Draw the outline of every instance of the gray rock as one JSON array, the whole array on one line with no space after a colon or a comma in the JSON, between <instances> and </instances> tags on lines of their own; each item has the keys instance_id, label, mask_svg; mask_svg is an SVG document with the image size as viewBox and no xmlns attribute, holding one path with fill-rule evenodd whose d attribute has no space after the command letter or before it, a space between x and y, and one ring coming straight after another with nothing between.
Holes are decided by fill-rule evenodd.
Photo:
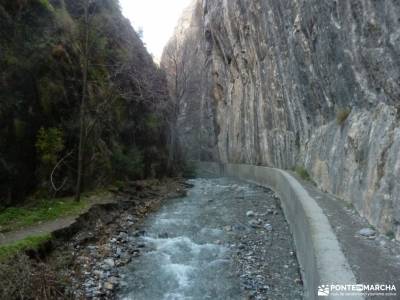
<instances>
[{"instance_id":1,"label":"gray rock","mask_svg":"<svg viewBox=\"0 0 400 300\"><path fill-rule=\"evenodd\" d=\"M246 227L240 224L234 224L232 227L233 230L236 231L242 231L246 230Z\"/></svg>"},{"instance_id":2,"label":"gray rock","mask_svg":"<svg viewBox=\"0 0 400 300\"><path fill-rule=\"evenodd\" d=\"M246 214L247 217L254 217L255 215L255 213L254 212L250 210L251 211L247 211Z\"/></svg>"},{"instance_id":3,"label":"gray rock","mask_svg":"<svg viewBox=\"0 0 400 300\"><path fill-rule=\"evenodd\" d=\"M113 276L109 278L108 281L109 282L113 284L113 285L117 285L119 281L119 279L117 277Z\"/></svg>"},{"instance_id":4,"label":"gray rock","mask_svg":"<svg viewBox=\"0 0 400 300\"><path fill-rule=\"evenodd\" d=\"M251 219L248 223L251 227L255 228L259 228L261 224L261 221L259 220Z\"/></svg>"},{"instance_id":5,"label":"gray rock","mask_svg":"<svg viewBox=\"0 0 400 300\"><path fill-rule=\"evenodd\" d=\"M264 229L266 229L268 231L272 231L273 229L272 225L270 224L266 224L264 225Z\"/></svg>"},{"instance_id":6,"label":"gray rock","mask_svg":"<svg viewBox=\"0 0 400 300\"><path fill-rule=\"evenodd\" d=\"M115 266L115 262L114 259L110 258L104 260L104 264L107 265L112 268L113 267Z\"/></svg>"},{"instance_id":7,"label":"gray rock","mask_svg":"<svg viewBox=\"0 0 400 300\"><path fill-rule=\"evenodd\" d=\"M223 230L224 228L224 231L228 232L232 231L232 226L228 225L226 226L224 226Z\"/></svg>"},{"instance_id":8,"label":"gray rock","mask_svg":"<svg viewBox=\"0 0 400 300\"><path fill-rule=\"evenodd\" d=\"M102 270L95 270L94 269L93 274L99 277L100 278L102 278L104 273Z\"/></svg>"},{"instance_id":9,"label":"gray rock","mask_svg":"<svg viewBox=\"0 0 400 300\"><path fill-rule=\"evenodd\" d=\"M112 283L108 282L107 281L104 285L104 288L107 290L113 290L114 289L114 285Z\"/></svg>"},{"instance_id":10,"label":"gray rock","mask_svg":"<svg viewBox=\"0 0 400 300\"><path fill-rule=\"evenodd\" d=\"M365 228L361 229L358 233L359 235L367 237L371 237L376 235L376 231L370 228Z\"/></svg>"}]
</instances>

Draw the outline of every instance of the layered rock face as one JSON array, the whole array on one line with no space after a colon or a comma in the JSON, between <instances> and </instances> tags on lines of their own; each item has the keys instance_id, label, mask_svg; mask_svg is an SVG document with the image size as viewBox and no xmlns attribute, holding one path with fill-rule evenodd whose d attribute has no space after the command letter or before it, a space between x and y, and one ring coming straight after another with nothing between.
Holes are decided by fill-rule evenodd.
<instances>
[{"instance_id":1,"label":"layered rock face","mask_svg":"<svg viewBox=\"0 0 400 300\"><path fill-rule=\"evenodd\" d=\"M302 164L321 188L352 202L357 210L384 233L394 234L400 240L400 3L395 0L374 1L370 0L336 1L328 0L196 0L186 13L167 49L176 53L188 76L179 79L186 88L180 95L178 126L181 146L189 159L211 159L224 162L258 164L288 169ZM168 66L170 62L164 55L163 64Z\"/></svg>"}]
</instances>

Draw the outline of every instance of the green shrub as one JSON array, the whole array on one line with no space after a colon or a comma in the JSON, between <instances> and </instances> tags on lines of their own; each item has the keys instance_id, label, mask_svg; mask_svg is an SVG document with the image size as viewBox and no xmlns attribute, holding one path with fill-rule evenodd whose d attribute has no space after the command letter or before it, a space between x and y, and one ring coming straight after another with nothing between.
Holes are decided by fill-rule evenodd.
<instances>
[{"instance_id":1,"label":"green shrub","mask_svg":"<svg viewBox=\"0 0 400 300\"><path fill-rule=\"evenodd\" d=\"M50 2L48 1L50 0L36 0L38 4L39 4L44 8L47 10L52 11L54 11L54 9Z\"/></svg>"},{"instance_id":2,"label":"green shrub","mask_svg":"<svg viewBox=\"0 0 400 300\"><path fill-rule=\"evenodd\" d=\"M351 112L351 109L347 108L342 108L344 109L339 109L336 114L336 121L338 125L342 125L347 119Z\"/></svg>"},{"instance_id":3,"label":"green shrub","mask_svg":"<svg viewBox=\"0 0 400 300\"><path fill-rule=\"evenodd\" d=\"M55 128L49 128L45 129L41 127L37 135L36 148L40 156L40 159L43 164L49 166L56 165L59 153L64 150L64 142L63 133L61 129Z\"/></svg>"},{"instance_id":4,"label":"green shrub","mask_svg":"<svg viewBox=\"0 0 400 300\"><path fill-rule=\"evenodd\" d=\"M14 119L14 125L15 135L18 140L22 140L24 138L26 130L26 122L23 121L19 119Z\"/></svg>"},{"instance_id":5,"label":"green shrub","mask_svg":"<svg viewBox=\"0 0 400 300\"><path fill-rule=\"evenodd\" d=\"M386 232L386 236L390 239L395 239L395 235L394 231L390 230Z\"/></svg>"},{"instance_id":6,"label":"green shrub","mask_svg":"<svg viewBox=\"0 0 400 300\"><path fill-rule=\"evenodd\" d=\"M144 160L142 152L136 148L131 148L128 152L124 153L122 150L118 150L113 153L112 162L113 169L116 174L117 178L121 178L138 179L143 177L144 171Z\"/></svg>"},{"instance_id":7,"label":"green shrub","mask_svg":"<svg viewBox=\"0 0 400 300\"><path fill-rule=\"evenodd\" d=\"M43 110L46 114L51 114L52 110L52 107L55 106L56 102L61 100L64 96L65 90L64 92L64 87L62 83L58 83L53 81L48 78L43 78L39 80L38 87L39 92L40 96L40 103Z\"/></svg>"},{"instance_id":8,"label":"green shrub","mask_svg":"<svg viewBox=\"0 0 400 300\"><path fill-rule=\"evenodd\" d=\"M195 178L196 176L196 163L191 161L187 161L189 162L185 162L182 168L182 176L185 178Z\"/></svg>"},{"instance_id":9,"label":"green shrub","mask_svg":"<svg viewBox=\"0 0 400 300\"><path fill-rule=\"evenodd\" d=\"M149 129L156 129L160 126L160 122L158 116L154 114L149 114L146 119L146 127Z\"/></svg>"},{"instance_id":10,"label":"green shrub","mask_svg":"<svg viewBox=\"0 0 400 300\"><path fill-rule=\"evenodd\" d=\"M304 167L300 166L296 166L295 169L294 169L298 176L302 179L307 181L311 181L311 177L308 172Z\"/></svg>"}]
</instances>

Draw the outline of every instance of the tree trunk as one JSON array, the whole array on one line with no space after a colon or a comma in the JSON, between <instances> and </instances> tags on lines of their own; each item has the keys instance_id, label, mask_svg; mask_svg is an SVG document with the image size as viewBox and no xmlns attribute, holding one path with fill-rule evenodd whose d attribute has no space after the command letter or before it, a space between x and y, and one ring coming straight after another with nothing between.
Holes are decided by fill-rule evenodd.
<instances>
[{"instance_id":1,"label":"tree trunk","mask_svg":"<svg viewBox=\"0 0 400 300\"><path fill-rule=\"evenodd\" d=\"M89 35L88 12L89 0L85 0L84 9L84 32L84 37L83 62L83 67L82 74L83 72L82 89L82 93L80 109L80 119L79 138L78 159L77 178L76 189L75 200L79 202L81 197L82 186L83 170L84 153L85 149L84 145L85 143L84 139L85 123L85 106L87 93L88 61L88 51Z\"/></svg>"},{"instance_id":2,"label":"tree trunk","mask_svg":"<svg viewBox=\"0 0 400 300\"><path fill-rule=\"evenodd\" d=\"M169 148L169 152L167 164L167 170L170 176L173 175L173 165L175 161L175 150L176 136L175 131L176 129L174 124L171 124L170 127L170 135Z\"/></svg>"}]
</instances>

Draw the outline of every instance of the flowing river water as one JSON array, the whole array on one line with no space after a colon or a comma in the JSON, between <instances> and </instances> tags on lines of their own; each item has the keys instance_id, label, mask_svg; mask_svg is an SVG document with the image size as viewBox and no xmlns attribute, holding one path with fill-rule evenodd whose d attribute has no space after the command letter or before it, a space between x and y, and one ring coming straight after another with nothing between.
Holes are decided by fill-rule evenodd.
<instances>
[{"instance_id":1,"label":"flowing river water","mask_svg":"<svg viewBox=\"0 0 400 300\"><path fill-rule=\"evenodd\" d=\"M281 210L277 198L271 190L223 178L214 179L195 179L190 181L194 186L184 198L172 200L163 206L160 210L149 217L143 226L143 235L137 237L137 241L145 250L144 254L132 261L122 272L123 285L118 296L121 299L136 300L215 299L271 299L301 299L301 283L291 235Z\"/></svg>"}]
</instances>

